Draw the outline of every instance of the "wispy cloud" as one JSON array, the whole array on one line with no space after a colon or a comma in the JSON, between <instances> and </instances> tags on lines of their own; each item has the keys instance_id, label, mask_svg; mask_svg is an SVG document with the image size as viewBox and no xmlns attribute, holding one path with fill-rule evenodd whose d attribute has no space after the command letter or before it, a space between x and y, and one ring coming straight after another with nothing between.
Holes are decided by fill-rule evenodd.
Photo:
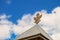
<instances>
[{"instance_id":1,"label":"wispy cloud","mask_svg":"<svg viewBox=\"0 0 60 40\"><path fill-rule=\"evenodd\" d=\"M6 0L6 2L8 5L11 4L11 0Z\"/></svg>"},{"instance_id":2,"label":"wispy cloud","mask_svg":"<svg viewBox=\"0 0 60 40\"><path fill-rule=\"evenodd\" d=\"M60 40L59 36L60 38L60 10L59 12L60 8L60 7L56 7L58 8L53 9L51 13L47 13L47 11L45 10L43 10L35 12L35 14L31 15L32 14L27 14L22 17L22 19L18 19L17 22L18 24L17 25L12 23L12 22L7 20L6 18L8 18L7 14L6 16L5 14L5 18L3 14L2 17L0 15L0 20L1 18L0 23L0 39L4 39L2 38L6 39L11 37L10 32L11 30L17 35L22 33L27 30L31 27L35 25L34 22L33 17L38 13L42 13L43 17L42 15L41 22L39 24L51 37L55 40Z\"/></svg>"},{"instance_id":3,"label":"wispy cloud","mask_svg":"<svg viewBox=\"0 0 60 40\"><path fill-rule=\"evenodd\" d=\"M7 16L4 12L4 14L0 15L0 19L4 19L12 17L10 16L12 15Z\"/></svg>"}]
</instances>

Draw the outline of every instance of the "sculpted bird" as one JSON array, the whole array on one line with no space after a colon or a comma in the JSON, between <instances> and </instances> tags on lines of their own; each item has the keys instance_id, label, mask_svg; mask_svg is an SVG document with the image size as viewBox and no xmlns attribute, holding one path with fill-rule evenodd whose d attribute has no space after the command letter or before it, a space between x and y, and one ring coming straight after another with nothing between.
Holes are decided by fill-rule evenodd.
<instances>
[{"instance_id":1,"label":"sculpted bird","mask_svg":"<svg viewBox=\"0 0 60 40\"><path fill-rule=\"evenodd\" d=\"M35 18L34 16L35 23L37 24L42 20L40 20L42 16L42 13L41 16L38 12L38 15L37 13Z\"/></svg>"}]
</instances>

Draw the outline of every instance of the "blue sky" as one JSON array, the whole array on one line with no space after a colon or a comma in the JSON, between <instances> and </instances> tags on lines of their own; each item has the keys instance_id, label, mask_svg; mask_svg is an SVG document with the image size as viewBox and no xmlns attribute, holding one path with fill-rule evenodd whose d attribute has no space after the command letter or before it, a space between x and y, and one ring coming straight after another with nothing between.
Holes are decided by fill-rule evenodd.
<instances>
[{"instance_id":1,"label":"blue sky","mask_svg":"<svg viewBox=\"0 0 60 40\"><path fill-rule=\"evenodd\" d=\"M29 14L34 15L36 11L47 10L47 12L48 14L52 12L53 9L60 6L60 0L0 0L0 15L6 14L7 15L13 15L9 18L8 19L8 20L15 24L17 24L17 20L19 19L23 19L22 18L26 13L26 15ZM15 32L10 32L11 36L11 39L9 40L11 40L15 37L17 36L13 33Z\"/></svg>"},{"instance_id":2,"label":"blue sky","mask_svg":"<svg viewBox=\"0 0 60 40\"><path fill-rule=\"evenodd\" d=\"M9 4L7 2L8 0L0 0L0 15L6 13L4 14L11 15L12 15L12 17L8 19L14 23L16 23L16 20L20 18L21 20L21 17L25 14L29 14L27 13L33 14L36 12L34 11L39 11L44 9L48 11L46 12L51 12L55 7L60 6L60 0L9 0L10 1L12 2ZM13 21L13 19L14 19L14 20Z\"/></svg>"}]
</instances>

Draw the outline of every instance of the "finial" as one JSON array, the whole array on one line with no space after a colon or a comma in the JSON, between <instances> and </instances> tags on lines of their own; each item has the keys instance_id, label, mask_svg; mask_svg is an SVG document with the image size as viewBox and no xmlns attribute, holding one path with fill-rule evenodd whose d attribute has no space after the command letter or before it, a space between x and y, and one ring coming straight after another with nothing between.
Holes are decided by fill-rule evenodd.
<instances>
[{"instance_id":1,"label":"finial","mask_svg":"<svg viewBox=\"0 0 60 40\"><path fill-rule=\"evenodd\" d=\"M33 22L37 24L42 20L40 20L42 16L43 15L38 13L37 12L36 17L34 17L35 22Z\"/></svg>"}]
</instances>

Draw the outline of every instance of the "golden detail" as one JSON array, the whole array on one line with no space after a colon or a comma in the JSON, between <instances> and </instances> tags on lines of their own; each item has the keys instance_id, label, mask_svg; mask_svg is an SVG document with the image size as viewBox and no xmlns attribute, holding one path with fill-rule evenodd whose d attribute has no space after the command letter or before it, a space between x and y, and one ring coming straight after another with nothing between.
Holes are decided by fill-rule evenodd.
<instances>
[{"instance_id":1,"label":"golden detail","mask_svg":"<svg viewBox=\"0 0 60 40\"><path fill-rule=\"evenodd\" d=\"M40 20L42 16L42 13L41 16L38 12L38 15L37 13L35 18L34 16L35 23L37 24L42 20Z\"/></svg>"}]
</instances>

